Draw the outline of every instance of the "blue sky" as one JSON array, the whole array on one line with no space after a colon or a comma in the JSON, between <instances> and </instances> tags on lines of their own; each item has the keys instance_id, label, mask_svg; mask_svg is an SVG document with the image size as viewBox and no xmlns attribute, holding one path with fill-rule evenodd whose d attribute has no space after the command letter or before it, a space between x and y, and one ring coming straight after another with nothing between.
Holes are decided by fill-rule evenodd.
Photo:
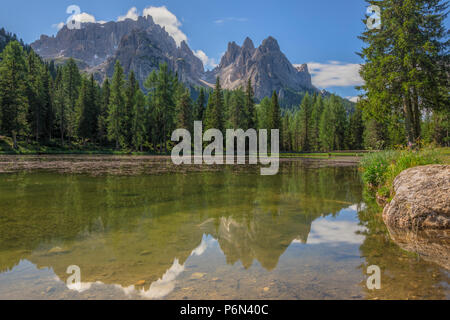
<instances>
[{"instance_id":1,"label":"blue sky","mask_svg":"<svg viewBox=\"0 0 450 320\"><path fill-rule=\"evenodd\" d=\"M15 33L29 43L39 38L41 34L56 34L58 24L66 21L69 16L66 12L67 7L74 4L79 6L82 12L93 16L96 21L114 21L128 13L131 8L130 17L136 14L142 15L145 8L154 7L149 11L159 16L161 23L169 23L175 38L186 38L190 47L209 64L209 68L220 61L229 41L235 41L240 45L248 35L258 46L269 34L278 40L282 50L293 64L310 63L310 70L313 74L315 85L346 97L358 95L353 86L361 82L357 74L358 63L362 60L354 53L360 50L362 43L356 38L364 29L363 19L366 11L366 3L362 0L347 0L343 1L329 0L263 0L219 0L123 0L119 1L91 0L43 0L39 1L19 0L10 1L2 0L0 15L0 25ZM163 6L167 9L153 9Z\"/></svg>"}]
</instances>

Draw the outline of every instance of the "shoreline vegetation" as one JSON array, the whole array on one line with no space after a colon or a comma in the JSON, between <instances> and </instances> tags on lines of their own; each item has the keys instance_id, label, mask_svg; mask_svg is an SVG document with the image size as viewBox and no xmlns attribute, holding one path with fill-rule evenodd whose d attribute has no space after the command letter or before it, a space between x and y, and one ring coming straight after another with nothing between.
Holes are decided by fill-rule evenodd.
<instances>
[{"instance_id":1,"label":"shoreline vegetation","mask_svg":"<svg viewBox=\"0 0 450 320\"><path fill-rule=\"evenodd\" d=\"M393 186L393 182L398 175L409 168L434 164L450 164L450 148L437 148L428 146L421 149L415 150L404 149L383 151L366 154L361 160L360 165L360 170L362 173L362 179L369 195L376 198L378 204L383 207L391 201L394 195Z\"/></svg>"}]
</instances>

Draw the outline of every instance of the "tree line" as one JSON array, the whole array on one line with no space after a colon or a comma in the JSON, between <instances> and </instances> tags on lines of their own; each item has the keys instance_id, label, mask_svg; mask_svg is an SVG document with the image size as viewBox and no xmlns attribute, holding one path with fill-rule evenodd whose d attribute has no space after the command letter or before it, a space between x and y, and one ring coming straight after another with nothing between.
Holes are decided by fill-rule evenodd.
<instances>
[{"instance_id":1,"label":"tree line","mask_svg":"<svg viewBox=\"0 0 450 320\"><path fill-rule=\"evenodd\" d=\"M141 88L133 72L126 77L122 66L117 61L112 79L105 79L101 85L90 75L82 73L73 59L60 66L43 61L33 50L3 31L4 48L0 55L0 134L11 138L16 149L19 143L70 149L111 148L116 150L167 153L173 145L169 138L175 129L184 128L192 132L194 121L203 121L205 129L280 129L280 150L299 152L393 148L397 145L413 144L420 140L449 146L448 53L446 53L447 43L442 42L444 30L442 23L446 6L436 1L410 1L386 0L377 2L382 8L382 31L368 30L361 38L369 45L360 54L366 61L360 72L366 83L362 88L365 92L357 106L335 95L324 95L316 92L306 93L300 105L290 108L282 108L276 92L256 103L251 80L242 88L231 91L222 89L219 78L213 88L189 88L164 64L149 75ZM398 20L404 24L397 28Z\"/></svg>"},{"instance_id":2,"label":"tree line","mask_svg":"<svg viewBox=\"0 0 450 320\"><path fill-rule=\"evenodd\" d=\"M325 99L319 94L305 96L301 105L293 110L282 110L276 93L256 104L252 84L249 79L246 87L231 91L223 90L218 78L214 89L198 88L198 96L194 101L191 88L186 87L169 69L167 64L161 64L158 70L151 73L144 83L145 94L132 71L126 78L122 66L117 61L112 79L106 79L101 86L93 76L81 73L75 61L70 58L65 65L57 67L52 63L46 63L32 50L24 51L21 44L12 40L2 52L0 87L0 133L12 137L15 149L19 140L42 145L51 145L56 143L61 147L69 147L76 144L80 147L109 147L119 150L137 151L168 152L172 145L170 138L174 129L183 128L193 131L194 121L203 121L205 129L215 128L224 132L228 129L280 129L281 147L283 151L313 151L361 148L362 122L359 112L346 109L341 99L334 95Z\"/></svg>"}]
</instances>

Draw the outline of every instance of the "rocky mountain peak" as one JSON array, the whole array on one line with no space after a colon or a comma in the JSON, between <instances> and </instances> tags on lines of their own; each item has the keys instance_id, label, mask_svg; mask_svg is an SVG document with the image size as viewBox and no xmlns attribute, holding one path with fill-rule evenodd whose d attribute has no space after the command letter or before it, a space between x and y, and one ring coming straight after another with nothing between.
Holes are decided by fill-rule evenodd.
<instances>
[{"instance_id":1,"label":"rocky mountain peak","mask_svg":"<svg viewBox=\"0 0 450 320\"><path fill-rule=\"evenodd\" d=\"M301 65L298 69L293 66L282 52L277 40L273 37L269 37L263 41L261 45L256 49L251 39L247 37L241 47L234 42L229 43L227 52L225 53L219 66L212 71L206 73L205 79L208 83L213 84L216 77L220 77L223 88L231 90L246 86L247 81L250 79L255 87L255 95L257 99L261 99L272 94L274 90L279 91L286 89L291 89L294 91L316 91L312 84L311 75L309 74L307 65Z\"/></svg>"},{"instance_id":2,"label":"rocky mountain peak","mask_svg":"<svg viewBox=\"0 0 450 320\"><path fill-rule=\"evenodd\" d=\"M271 36L268 37L268 38L263 41L259 49L263 50L272 51L281 51L280 47L277 40Z\"/></svg>"},{"instance_id":3,"label":"rocky mountain peak","mask_svg":"<svg viewBox=\"0 0 450 320\"><path fill-rule=\"evenodd\" d=\"M254 51L255 49L255 47L253 41L248 37L247 36L243 44L242 49L249 51Z\"/></svg>"}]
</instances>

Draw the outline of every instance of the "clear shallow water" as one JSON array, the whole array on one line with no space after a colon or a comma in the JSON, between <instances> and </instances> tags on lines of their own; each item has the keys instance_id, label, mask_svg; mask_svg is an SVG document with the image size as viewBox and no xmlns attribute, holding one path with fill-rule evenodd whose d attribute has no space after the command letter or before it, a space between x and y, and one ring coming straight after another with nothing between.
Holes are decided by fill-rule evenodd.
<instances>
[{"instance_id":1,"label":"clear shallow water","mask_svg":"<svg viewBox=\"0 0 450 320\"><path fill-rule=\"evenodd\" d=\"M336 167L314 168L300 161L282 162L280 175L263 178L255 168L236 172L226 169L218 172L129 176L112 176L64 175L46 172L0 175L0 299L308 299L449 299L449 273L440 265L403 250L392 241L379 215L364 204L362 188L357 170L351 167ZM367 266L376 264L382 269L382 290L370 291L365 287ZM82 288L77 290L66 287L67 269L72 264L81 268Z\"/></svg>"}]
</instances>

